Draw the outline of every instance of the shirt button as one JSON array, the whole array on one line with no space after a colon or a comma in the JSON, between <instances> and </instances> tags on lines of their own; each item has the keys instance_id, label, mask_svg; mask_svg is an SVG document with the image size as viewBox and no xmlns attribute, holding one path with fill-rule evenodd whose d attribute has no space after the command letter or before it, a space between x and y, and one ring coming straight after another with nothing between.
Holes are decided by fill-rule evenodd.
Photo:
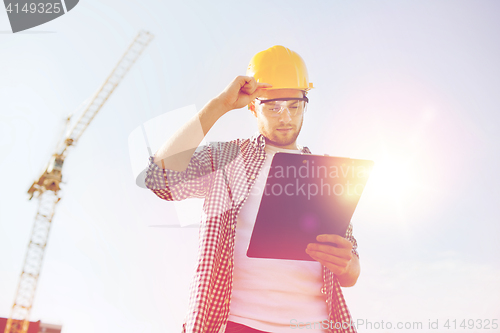
<instances>
[{"instance_id":1,"label":"shirt button","mask_svg":"<svg viewBox=\"0 0 500 333\"><path fill-rule=\"evenodd\" d=\"M243 201L245 198L246 197L242 196L239 198L239 201Z\"/></svg>"},{"instance_id":2,"label":"shirt button","mask_svg":"<svg viewBox=\"0 0 500 333\"><path fill-rule=\"evenodd\" d=\"M251 175L250 177L251 179L255 179L255 175Z\"/></svg>"},{"instance_id":3,"label":"shirt button","mask_svg":"<svg viewBox=\"0 0 500 333\"><path fill-rule=\"evenodd\" d=\"M235 228L235 226L233 225L231 225L231 229L234 230Z\"/></svg>"},{"instance_id":4,"label":"shirt button","mask_svg":"<svg viewBox=\"0 0 500 333\"><path fill-rule=\"evenodd\" d=\"M261 154L260 159L264 159L266 157L262 155Z\"/></svg>"}]
</instances>

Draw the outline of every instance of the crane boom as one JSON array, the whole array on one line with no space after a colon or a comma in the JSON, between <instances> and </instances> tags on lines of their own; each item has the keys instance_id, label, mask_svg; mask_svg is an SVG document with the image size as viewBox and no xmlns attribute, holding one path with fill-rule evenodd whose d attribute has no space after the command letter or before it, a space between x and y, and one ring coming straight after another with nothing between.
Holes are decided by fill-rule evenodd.
<instances>
[{"instance_id":1,"label":"crane boom","mask_svg":"<svg viewBox=\"0 0 500 333\"><path fill-rule=\"evenodd\" d=\"M83 112L73 124L69 126L69 130L64 134L41 176L33 184L28 191L31 200L35 194L39 202L38 208L29 243L13 306L5 328L4 333L27 333L29 325L29 318L43 261L44 254L56 205L60 201L59 190L59 185L62 180L62 167L68 152L68 148L76 143L117 86L147 46L154 36L147 31L140 31L106 80L86 105Z\"/></svg>"}]
</instances>

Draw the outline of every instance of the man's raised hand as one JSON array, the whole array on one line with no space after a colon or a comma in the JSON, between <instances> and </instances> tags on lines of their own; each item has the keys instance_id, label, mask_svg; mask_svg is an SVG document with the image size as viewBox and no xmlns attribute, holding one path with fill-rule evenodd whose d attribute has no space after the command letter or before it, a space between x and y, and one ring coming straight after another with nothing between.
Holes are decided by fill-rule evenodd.
<instances>
[{"instance_id":1,"label":"man's raised hand","mask_svg":"<svg viewBox=\"0 0 500 333\"><path fill-rule=\"evenodd\" d=\"M254 99L262 96L266 88L271 88L272 85L265 83L257 83L253 77L247 76L238 76L228 85L220 95L216 98L222 106L225 112L235 109L241 108L250 103Z\"/></svg>"}]
</instances>

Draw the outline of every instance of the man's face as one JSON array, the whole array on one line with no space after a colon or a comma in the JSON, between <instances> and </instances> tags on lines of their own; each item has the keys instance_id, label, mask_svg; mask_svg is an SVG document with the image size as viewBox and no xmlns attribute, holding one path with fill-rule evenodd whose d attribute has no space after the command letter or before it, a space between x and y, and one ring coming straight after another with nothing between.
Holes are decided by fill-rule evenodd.
<instances>
[{"instance_id":1,"label":"man's face","mask_svg":"<svg viewBox=\"0 0 500 333\"><path fill-rule=\"evenodd\" d=\"M296 141L301 129L303 121L303 113L298 114L295 116L291 116L287 110L282 110L281 114L277 117L269 117L262 113L262 106L258 101L254 101L251 110L253 114L257 119L259 131L266 139L267 144L278 147L288 149L297 149ZM302 90L292 89L278 89L276 90L267 90L261 99L290 98L304 98Z\"/></svg>"}]
</instances>

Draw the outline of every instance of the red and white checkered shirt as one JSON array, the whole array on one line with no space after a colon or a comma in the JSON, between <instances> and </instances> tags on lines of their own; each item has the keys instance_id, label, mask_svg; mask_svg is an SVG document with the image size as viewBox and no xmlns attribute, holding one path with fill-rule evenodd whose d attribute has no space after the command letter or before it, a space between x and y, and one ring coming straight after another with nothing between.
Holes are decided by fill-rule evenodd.
<instances>
[{"instance_id":1,"label":"red and white checkered shirt","mask_svg":"<svg viewBox=\"0 0 500 333\"><path fill-rule=\"evenodd\" d=\"M228 318L232 291L235 230L238 215L262 167L265 157L265 138L261 135L254 135L250 139L211 143L194 153L186 170L181 172L159 168L150 156L150 163L146 177L146 186L162 199L171 201L189 198L204 198L203 213L199 232L200 240L196 270L191 285L189 308L183 327L183 332L196 333L211 333L224 332ZM356 332L337 278L330 270L323 266L323 287L320 291L326 295L326 304L329 316L329 332ZM353 245L353 253L358 257L356 240L352 235L352 226L350 224L345 236ZM310 154L309 148L303 147L302 153Z\"/></svg>"}]
</instances>

